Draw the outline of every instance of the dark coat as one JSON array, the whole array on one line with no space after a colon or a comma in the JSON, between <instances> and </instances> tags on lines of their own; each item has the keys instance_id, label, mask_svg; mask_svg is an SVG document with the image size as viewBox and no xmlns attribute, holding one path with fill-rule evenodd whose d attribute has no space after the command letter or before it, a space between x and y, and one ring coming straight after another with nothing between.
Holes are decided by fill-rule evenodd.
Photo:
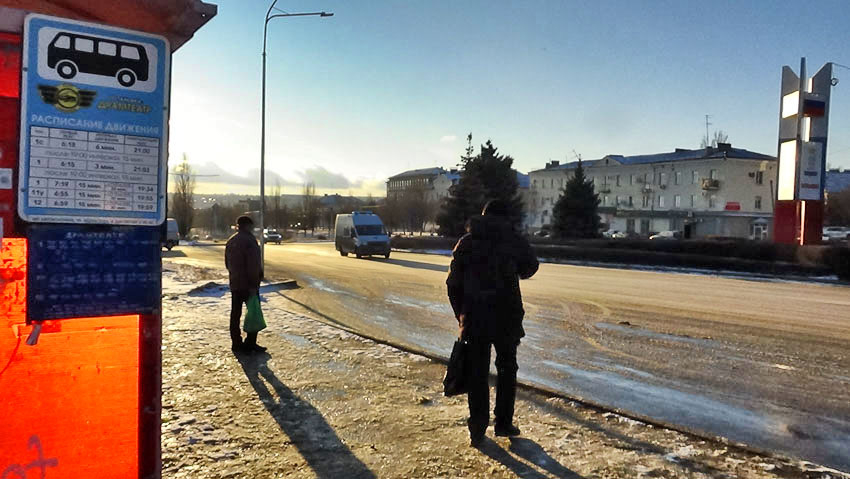
<instances>
[{"instance_id":1,"label":"dark coat","mask_svg":"<svg viewBox=\"0 0 850 479\"><path fill-rule=\"evenodd\" d=\"M505 339L519 339L525 335L522 325L524 312L518 279L527 279L536 273L539 264L527 240L515 233L510 224L501 218L492 216L473 217L469 233L461 237L454 249L447 283L450 302L457 318L465 314L464 335L496 340Z\"/></svg>"},{"instance_id":2,"label":"dark coat","mask_svg":"<svg viewBox=\"0 0 850 479\"><path fill-rule=\"evenodd\" d=\"M260 248L256 239L250 232L239 231L227 240L225 251L225 264L229 272L229 282L231 291L247 291L258 290L260 282L263 277Z\"/></svg>"}]
</instances>

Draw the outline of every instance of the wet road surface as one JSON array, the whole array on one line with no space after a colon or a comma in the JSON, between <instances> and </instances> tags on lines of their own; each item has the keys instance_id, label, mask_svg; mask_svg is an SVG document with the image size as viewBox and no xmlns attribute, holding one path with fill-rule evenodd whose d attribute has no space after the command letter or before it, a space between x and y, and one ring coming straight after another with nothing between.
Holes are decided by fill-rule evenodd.
<instances>
[{"instance_id":1,"label":"wet road surface","mask_svg":"<svg viewBox=\"0 0 850 479\"><path fill-rule=\"evenodd\" d=\"M579 397L769 450L774 450L850 472L850 288L832 285L741 280L709 276L544 264L533 279L521 282L527 312L524 324L527 335L519 349L520 379ZM297 279L301 289L281 292L297 307L370 335L448 356L457 326L447 301L444 284L450 257L393 252L391 259L341 258L330 243L298 243L266 246L267 277ZM169 254L176 261L222 268L223 245L182 247Z\"/></svg>"}]
</instances>

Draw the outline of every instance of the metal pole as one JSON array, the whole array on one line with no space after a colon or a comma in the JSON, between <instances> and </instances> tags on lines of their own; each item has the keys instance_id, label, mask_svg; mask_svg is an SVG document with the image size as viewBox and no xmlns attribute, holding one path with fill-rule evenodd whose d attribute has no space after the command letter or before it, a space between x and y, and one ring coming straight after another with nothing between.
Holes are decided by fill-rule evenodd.
<instances>
[{"instance_id":1,"label":"metal pole","mask_svg":"<svg viewBox=\"0 0 850 479\"><path fill-rule=\"evenodd\" d=\"M295 16L315 16L328 17L333 16L333 13L321 12L287 13L270 15L278 0L274 0L267 11L264 22L262 62L261 124L261 147L260 170L260 206L259 219L261 255L261 265L264 271L264 245L265 247L263 232L265 228L265 196L264 192L265 180L265 134L266 112L266 62L267 30L269 21L273 18Z\"/></svg>"},{"instance_id":2,"label":"metal pole","mask_svg":"<svg viewBox=\"0 0 850 479\"><path fill-rule=\"evenodd\" d=\"M265 197L264 191L265 179L265 137L266 107L266 61L267 31L269 16L278 0L274 0L267 11L264 22L262 62L262 77L261 100L261 147L260 170L260 208L259 217L261 256L261 267L264 272L264 239L263 235L264 227Z\"/></svg>"}]
</instances>

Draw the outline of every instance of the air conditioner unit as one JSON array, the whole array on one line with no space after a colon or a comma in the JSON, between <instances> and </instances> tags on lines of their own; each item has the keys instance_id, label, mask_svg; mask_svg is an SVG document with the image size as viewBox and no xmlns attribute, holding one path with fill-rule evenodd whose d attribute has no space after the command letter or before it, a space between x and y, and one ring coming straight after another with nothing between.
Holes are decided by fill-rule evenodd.
<instances>
[{"instance_id":1,"label":"air conditioner unit","mask_svg":"<svg viewBox=\"0 0 850 479\"><path fill-rule=\"evenodd\" d=\"M666 184L662 184L658 186L660 187L658 188L665 189L666 189L667 185Z\"/></svg>"}]
</instances>

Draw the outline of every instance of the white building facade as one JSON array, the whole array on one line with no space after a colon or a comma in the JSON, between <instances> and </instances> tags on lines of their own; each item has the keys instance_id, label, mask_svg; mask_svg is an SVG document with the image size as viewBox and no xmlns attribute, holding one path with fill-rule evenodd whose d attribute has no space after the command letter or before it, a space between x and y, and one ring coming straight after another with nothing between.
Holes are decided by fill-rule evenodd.
<instances>
[{"instance_id":1,"label":"white building facade","mask_svg":"<svg viewBox=\"0 0 850 479\"><path fill-rule=\"evenodd\" d=\"M686 238L727 237L767 239L772 228L773 200L776 182L777 164L775 157L733 147L721 142L717 147L696 150L678 149L669 153L633 156L610 155L598 160L582 161L586 176L592 181L600 200L599 213L607 229L633 233L643 236L662 231L681 231ZM532 232L547 227L552 223L552 212L567 180L572 177L577 161L562 165L553 160L543 169L530 172L530 189L527 222Z\"/></svg>"},{"instance_id":2,"label":"white building facade","mask_svg":"<svg viewBox=\"0 0 850 479\"><path fill-rule=\"evenodd\" d=\"M403 196L406 192L417 191L423 191L427 200L439 203L444 198L448 196L450 187L458 182L460 178L460 173L456 170L448 170L437 167L405 171L391 177L387 180L387 198Z\"/></svg>"}]
</instances>

